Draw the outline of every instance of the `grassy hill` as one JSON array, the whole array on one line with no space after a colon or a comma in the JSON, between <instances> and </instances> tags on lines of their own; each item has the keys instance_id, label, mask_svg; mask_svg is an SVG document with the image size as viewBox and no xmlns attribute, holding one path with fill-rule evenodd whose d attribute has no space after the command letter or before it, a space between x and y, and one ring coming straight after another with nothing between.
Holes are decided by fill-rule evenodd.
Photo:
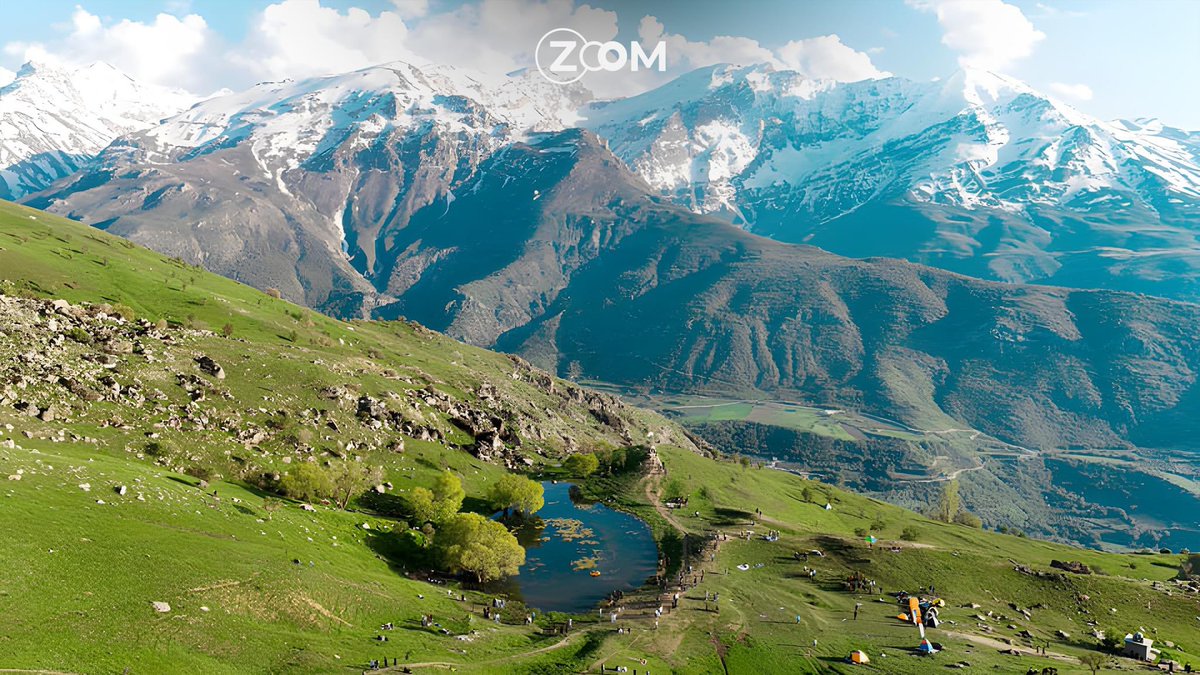
<instances>
[{"instance_id":1,"label":"grassy hill","mask_svg":"<svg viewBox=\"0 0 1200 675\"><path fill-rule=\"evenodd\" d=\"M415 672L595 672L603 665L686 673L841 672L849 649L865 649L880 672L924 672L959 662L1009 673L1052 664L1062 672L1084 672L1075 658L1096 649L1091 630L1144 630L1184 659L1200 663L1199 595L1174 582L1182 556L1101 553L930 521L905 510L788 474L704 456L671 421L553 378L509 357L475 349L410 324L335 321L72 222L0 202L0 479L0 612L0 668L64 672L359 672L371 659L398 658ZM594 613L577 617L570 635L551 635L552 616L526 626L515 611L498 625L479 615L486 593L428 582L406 538L407 524L380 511L381 502L432 481L446 467L463 478L469 508L487 511L481 497L507 465L552 473L567 452L654 442L663 469L588 480L583 491L647 519L672 561L706 573L655 626L653 608L670 601L650 590L631 595L616 626ZM260 479L306 461L357 456L383 469L387 495L355 502L349 511L290 502L268 512ZM841 580L858 571L889 593L934 585L947 603L943 627L930 632L947 650L928 661L910 654L918 639L886 595L848 593ZM1084 562L1095 574L1077 576L1049 568L1052 559ZM687 495L687 509L668 510L663 500ZM705 594L720 593L719 612L705 608ZM223 379L203 368L203 356L222 367ZM386 643L376 640L387 621L397 625ZM1051 654L1033 657L1030 645L1044 641ZM816 549L824 554L799 561L793 554ZM859 530L881 539L868 550ZM438 626L422 628L422 614L433 614ZM763 540L766 530L779 530L779 541Z\"/></svg>"}]
</instances>

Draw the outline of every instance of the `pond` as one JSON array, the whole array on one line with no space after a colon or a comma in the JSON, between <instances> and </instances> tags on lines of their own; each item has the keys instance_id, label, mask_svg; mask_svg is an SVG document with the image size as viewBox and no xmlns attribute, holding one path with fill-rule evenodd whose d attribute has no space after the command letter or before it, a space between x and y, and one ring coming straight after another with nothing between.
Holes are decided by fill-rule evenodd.
<instances>
[{"instance_id":1,"label":"pond","mask_svg":"<svg viewBox=\"0 0 1200 675\"><path fill-rule=\"evenodd\" d=\"M545 504L531 523L516 531L517 539L526 549L526 561L517 576L509 578L499 589L520 598L529 606L538 610L580 613L591 611L614 590L632 591L656 574L658 551L649 527L640 519L597 503L576 502L571 499L571 484L544 482Z\"/></svg>"}]
</instances>

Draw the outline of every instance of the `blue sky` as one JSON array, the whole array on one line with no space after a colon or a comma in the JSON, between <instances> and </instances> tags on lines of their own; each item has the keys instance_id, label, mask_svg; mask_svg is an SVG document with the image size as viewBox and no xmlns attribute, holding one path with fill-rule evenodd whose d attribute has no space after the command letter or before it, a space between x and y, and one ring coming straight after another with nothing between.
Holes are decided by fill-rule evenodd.
<instances>
[{"instance_id":1,"label":"blue sky","mask_svg":"<svg viewBox=\"0 0 1200 675\"><path fill-rule=\"evenodd\" d=\"M632 40L648 34L667 39L673 74L708 62L772 58L813 75L849 79L888 73L919 80L948 75L967 62L1017 77L1099 118L1157 117L1171 125L1200 130L1200 0L1044 0L846 0L823 2L788 0L592 1L588 6L563 0L471 0L170 0L161 2L108 0L44 1L0 8L0 67L14 72L28 55L77 63L102 57L137 77L205 93L223 87L240 88L260 79L304 76L367 65L371 62L413 57L479 69L529 66L531 49L542 32L558 25L573 25L590 38ZM642 79L611 79L590 85L602 95L626 95L660 82L648 75Z\"/></svg>"}]
</instances>

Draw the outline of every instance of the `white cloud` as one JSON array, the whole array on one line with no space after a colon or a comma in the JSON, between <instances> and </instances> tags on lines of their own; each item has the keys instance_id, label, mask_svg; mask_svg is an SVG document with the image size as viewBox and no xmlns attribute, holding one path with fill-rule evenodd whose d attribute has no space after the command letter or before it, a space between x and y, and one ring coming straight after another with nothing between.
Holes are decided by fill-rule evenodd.
<instances>
[{"instance_id":1,"label":"white cloud","mask_svg":"<svg viewBox=\"0 0 1200 675\"><path fill-rule=\"evenodd\" d=\"M1037 30L1018 7L999 0L908 0L908 5L921 10L934 12L943 30L942 43L959 54L959 65L996 70L1002 70L1014 62L1030 55L1037 43L1045 38L1045 34Z\"/></svg>"},{"instance_id":2,"label":"white cloud","mask_svg":"<svg viewBox=\"0 0 1200 675\"><path fill-rule=\"evenodd\" d=\"M429 10L429 0L391 0L396 12L404 19L420 18L428 14Z\"/></svg>"},{"instance_id":3,"label":"white cloud","mask_svg":"<svg viewBox=\"0 0 1200 675\"><path fill-rule=\"evenodd\" d=\"M644 71L635 77L633 73L597 73L590 75L586 82L600 96L627 95L640 92L687 71L706 66L724 63L739 65L766 63L778 68L795 70L809 77L845 81L855 81L871 78L885 77L890 74L875 68L867 54L849 48L836 34L791 41L775 52L751 38L732 36L716 36L706 41L691 40L681 35L666 32L664 25L655 16L646 16L640 21L638 38L648 50L660 41L665 43L669 70L666 74Z\"/></svg>"},{"instance_id":4,"label":"white cloud","mask_svg":"<svg viewBox=\"0 0 1200 675\"><path fill-rule=\"evenodd\" d=\"M1089 15L1086 12L1064 9L1039 2L1034 5L1038 11L1033 15L1040 18L1044 17L1048 18L1053 17L1078 18Z\"/></svg>"},{"instance_id":5,"label":"white cloud","mask_svg":"<svg viewBox=\"0 0 1200 675\"><path fill-rule=\"evenodd\" d=\"M284 0L265 8L257 17L243 47L231 56L232 60L262 78L271 79L300 78L349 71L389 61L412 59L412 54L405 47L408 29L400 14L386 11L374 16L362 9L353 7L343 12L321 5L319 0Z\"/></svg>"},{"instance_id":6,"label":"white cloud","mask_svg":"<svg viewBox=\"0 0 1200 675\"><path fill-rule=\"evenodd\" d=\"M0 67L0 87L12 82L15 77L15 73L7 69Z\"/></svg>"},{"instance_id":7,"label":"white cloud","mask_svg":"<svg viewBox=\"0 0 1200 675\"><path fill-rule=\"evenodd\" d=\"M1080 101L1090 101L1093 97L1093 92L1090 87L1081 83L1071 84L1067 83L1056 82L1049 84L1049 89L1053 92L1063 97Z\"/></svg>"},{"instance_id":8,"label":"white cloud","mask_svg":"<svg viewBox=\"0 0 1200 675\"><path fill-rule=\"evenodd\" d=\"M551 29L561 27L574 29L590 40L608 41L617 35L617 13L583 5L577 6L570 0L483 0L477 3L465 4L450 12L428 16L414 26L408 40L411 50L434 62L469 68L485 73L502 74L534 65L534 52L541 36Z\"/></svg>"},{"instance_id":9,"label":"white cloud","mask_svg":"<svg viewBox=\"0 0 1200 675\"><path fill-rule=\"evenodd\" d=\"M785 66L811 77L831 79L848 82L886 77L891 74L876 68L867 53L857 51L845 45L837 35L826 35L818 37L789 42L778 50L778 57Z\"/></svg>"},{"instance_id":10,"label":"white cloud","mask_svg":"<svg viewBox=\"0 0 1200 675\"><path fill-rule=\"evenodd\" d=\"M165 85L186 87L198 85L207 71L204 67L208 57L216 52L216 38L203 18L195 13L181 17L161 12L149 23L127 20L107 22L77 5L69 23L63 27L63 37L51 43L9 42L4 47L4 52L27 61L43 61L78 65L101 61L107 62L138 80Z\"/></svg>"},{"instance_id":11,"label":"white cloud","mask_svg":"<svg viewBox=\"0 0 1200 675\"><path fill-rule=\"evenodd\" d=\"M554 27L572 28L590 40L609 41L618 35L618 14L572 0L474 0L443 12L430 12L430 0L391 0L388 10L372 13L355 6L342 10L323 5L321 0L277 0L254 15L244 37L236 44L225 44L199 14L160 14L150 22L106 19L77 6L69 22L58 26L60 38L46 43L8 43L4 52L23 58L80 65L98 60L109 62L139 80L187 88L202 95L222 87L241 88L262 80L306 77L346 71L395 60L445 64L496 76L534 66L534 51L541 36ZM668 72L652 70L590 73L582 83L603 98L639 93L689 70L719 63L745 64L762 63L797 70L811 77L849 81L888 75L873 66L869 55L845 45L836 34L792 41L775 51L746 36L716 36L704 41L669 32L655 16L644 16L639 23L639 39L650 51L658 41L666 43ZM187 9L189 0L174 0L174 8Z\"/></svg>"}]
</instances>

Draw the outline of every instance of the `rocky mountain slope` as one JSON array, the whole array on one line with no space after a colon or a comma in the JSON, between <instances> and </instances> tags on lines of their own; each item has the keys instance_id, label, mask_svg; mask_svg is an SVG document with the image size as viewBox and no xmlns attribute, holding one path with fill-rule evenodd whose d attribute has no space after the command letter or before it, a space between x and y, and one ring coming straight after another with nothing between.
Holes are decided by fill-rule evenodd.
<instances>
[{"instance_id":1,"label":"rocky mountain slope","mask_svg":"<svg viewBox=\"0 0 1200 675\"><path fill-rule=\"evenodd\" d=\"M912 82L899 77L845 84L809 80L793 72L754 67L715 66L693 72L661 88L632 98L592 106L585 124L610 141L612 149L660 193L698 212L716 214L746 229L785 241L809 243L843 255L899 257L985 278L1138 291L1187 300L1200 299L1200 234L1195 225L1200 209L1200 134L1169 128L1151 120L1108 123L1092 118L1011 78L968 68L941 82Z\"/></svg>"},{"instance_id":2,"label":"rocky mountain slope","mask_svg":"<svg viewBox=\"0 0 1200 675\"><path fill-rule=\"evenodd\" d=\"M98 430L140 430L162 440L161 464L181 470L196 461L186 449L197 443L226 452L215 471L249 477L285 470L296 454L402 451L406 442L433 443L466 450L478 459L512 467L525 466L586 448L668 443L694 447L677 426L656 415L626 405L617 398L557 380L520 359L484 352L407 323L344 324L87 228L37 211L0 204L0 407L43 424L84 423ZM104 298L106 302L77 304L76 298Z\"/></svg>"},{"instance_id":3,"label":"rocky mountain slope","mask_svg":"<svg viewBox=\"0 0 1200 675\"><path fill-rule=\"evenodd\" d=\"M535 75L486 83L451 68L419 68L398 62L347 74L297 82L265 83L241 93L206 101L152 129L123 137L74 178L29 202L69 215L254 286L279 288L287 298L339 315L361 315L389 296L406 273L394 269L395 237L416 211L432 205L444 209L455 197L454 189L487 156L531 131L564 126L584 100L582 90L557 87Z\"/></svg>"},{"instance_id":4,"label":"rocky mountain slope","mask_svg":"<svg viewBox=\"0 0 1200 675\"><path fill-rule=\"evenodd\" d=\"M43 189L55 181L76 171L117 137L149 127L193 104L196 98L185 92L136 82L107 63L99 62L83 67L31 62L21 68L14 81L0 88L0 198L12 199Z\"/></svg>"}]
</instances>

